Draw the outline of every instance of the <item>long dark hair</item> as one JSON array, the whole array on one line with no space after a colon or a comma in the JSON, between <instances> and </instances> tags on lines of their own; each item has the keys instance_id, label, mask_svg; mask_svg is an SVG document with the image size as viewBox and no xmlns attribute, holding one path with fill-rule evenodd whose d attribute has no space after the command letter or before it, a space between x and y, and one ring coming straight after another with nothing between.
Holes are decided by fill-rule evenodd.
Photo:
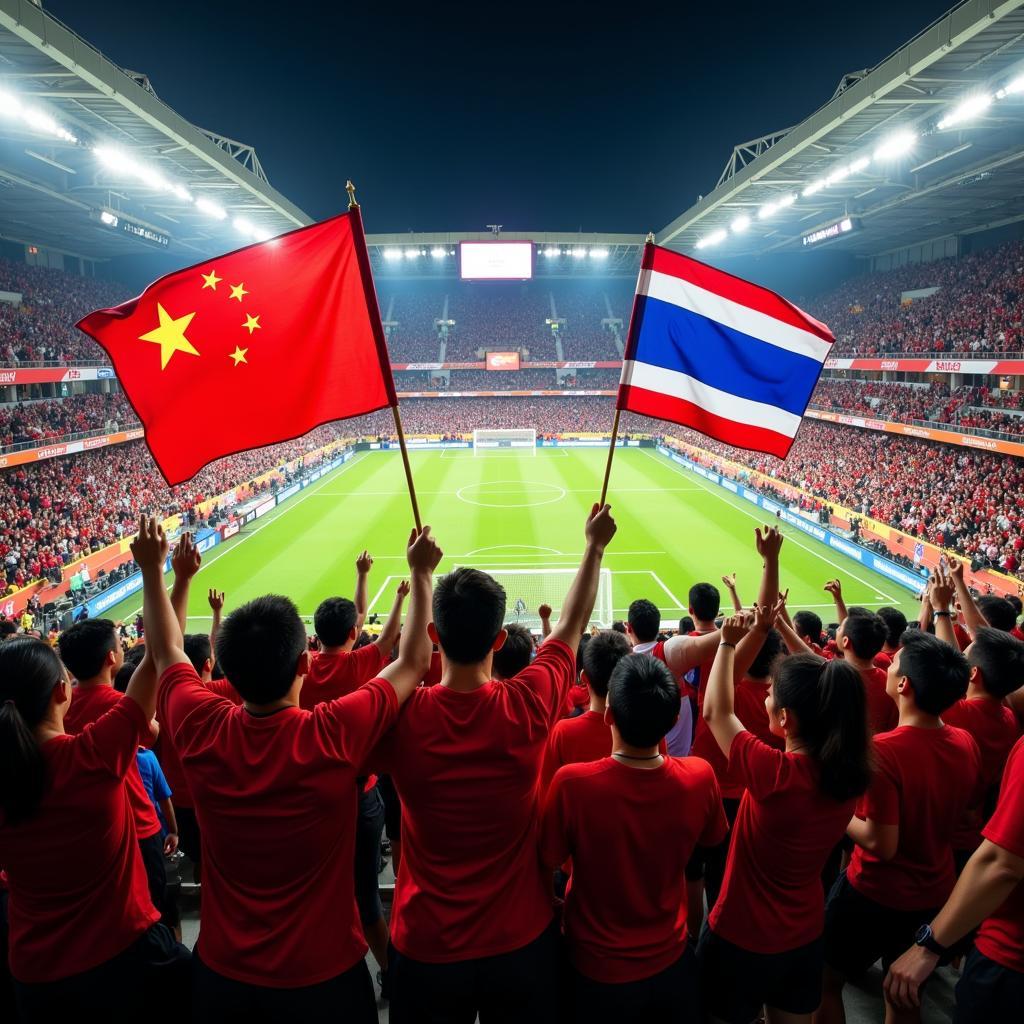
<instances>
[{"instance_id":1,"label":"long dark hair","mask_svg":"<svg viewBox=\"0 0 1024 1024\"><path fill-rule=\"evenodd\" d=\"M870 784L872 769L872 748L868 723L865 688L859 673L851 666L841 660L825 661L813 654L791 656L778 664L773 679L773 693L776 709L788 708L796 715L799 734L809 753L819 764L821 791L837 800L844 801L863 794Z\"/></svg>"},{"instance_id":2,"label":"long dark hair","mask_svg":"<svg viewBox=\"0 0 1024 1024\"><path fill-rule=\"evenodd\" d=\"M6 825L14 824L32 817L42 799L47 785L45 761L32 730L46 715L54 688L64 677L58 656L48 644L39 639L19 638L0 643L0 808Z\"/></svg>"}]
</instances>

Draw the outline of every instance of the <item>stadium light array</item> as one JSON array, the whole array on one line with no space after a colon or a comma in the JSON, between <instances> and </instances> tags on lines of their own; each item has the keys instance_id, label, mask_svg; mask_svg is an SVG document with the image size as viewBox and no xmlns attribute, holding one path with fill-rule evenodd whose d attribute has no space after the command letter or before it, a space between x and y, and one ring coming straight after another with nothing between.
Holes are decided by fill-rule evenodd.
<instances>
[{"instance_id":1,"label":"stadium light array","mask_svg":"<svg viewBox=\"0 0 1024 1024\"><path fill-rule=\"evenodd\" d=\"M718 244L726 239L728 232L724 229L719 229L700 239L696 244L696 248L701 249Z\"/></svg>"},{"instance_id":2,"label":"stadium light array","mask_svg":"<svg viewBox=\"0 0 1024 1024\"><path fill-rule=\"evenodd\" d=\"M978 116L988 108L995 98L989 93L979 93L969 97L956 106L952 111L939 121L937 128L943 130L953 127Z\"/></svg>"},{"instance_id":3,"label":"stadium light array","mask_svg":"<svg viewBox=\"0 0 1024 1024\"><path fill-rule=\"evenodd\" d=\"M195 202L196 208L205 214L219 220L224 220L227 216L227 212L218 204L204 197L198 197Z\"/></svg>"},{"instance_id":4,"label":"stadium light array","mask_svg":"<svg viewBox=\"0 0 1024 1024\"><path fill-rule=\"evenodd\" d=\"M609 250L605 248L595 248L590 250L590 258L600 260L607 259L609 255Z\"/></svg>"},{"instance_id":5,"label":"stadium light array","mask_svg":"<svg viewBox=\"0 0 1024 1024\"><path fill-rule=\"evenodd\" d=\"M576 259L581 259L587 257L587 250L582 248L577 248L570 251L570 255Z\"/></svg>"},{"instance_id":6,"label":"stadium light array","mask_svg":"<svg viewBox=\"0 0 1024 1024\"><path fill-rule=\"evenodd\" d=\"M873 159L877 162L886 162L897 159L906 154L913 148L917 140L917 135L912 131L907 130L893 133L881 142L874 152Z\"/></svg>"},{"instance_id":7,"label":"stadium light array","mask_svg":"<svg viewBox=\"0 0 1024 1024\"><path fill-rule=\"evenodd\" d=\"M407 259L417 259L421 254L420 250L416 249L406 249L404 252L404 257Z\"/></svg>"},{"instance_id":8,"label":"stadium light array","mask_svg":"<svg viewBox=\"0 0 1024 1024\"><path fill-rule=\"evenodd\" d=\"M403 255L401 250L396 248L391 248L383 250L383 259L390 261L396 261L402 259Z\"/></svg>"},{"instance_id":9,"label":"stadium light array","mask_svg":"<svg viewBox=\"0 0 1024 1024\"><path fill-rule=\"evenodd\" d=\"M430 254L432 258L437 259L443 259L447 254L446 250L440 247L435 247L431 249Z\"/></svg>"},{"instance_id":10,"label":"stadium light array","mask_svg":"<svg viewBox=\"0 0 1024 1024\"><path fill-rule=\"evenodd\" d=\"M552 258L561 255L561 251L555 247L549 247L542 250L543 255L548 258Z\"/></svg>"},{"instance_id":11,"label":"stadium light array","mask_svg":"<svg viewBox=\"0 0 1024 1024\"><path fill-rule=\"evenodd\" d=\"M1024 92L1024 75L1019 76L997 91L995 95L996 99L1001 99Z\"/></svg>"},{"instance_id":12,"label":"stadium light array","mask_svg":"<svg viewBox=\"0 0 1024 1024\"><path fill-rule=\"evenodd\" d=\"M741 214L734 219L731 224L731 230L735 233L740 233L744 232L750 227L751 221L750 217L745 214Z\"/></svg>"},{"instance_id":13,"label":"stadium light array","mask_svg":"<svg viewBox=\"0 0 1024 1024\"><path fill-rule=\"evenodd\" d=\"M15 95L5 90L0 90L0 116L20 120L34 131L71 144L77 144L79 140L42 109L25 103Z\"/></svg>"}]
</instances>

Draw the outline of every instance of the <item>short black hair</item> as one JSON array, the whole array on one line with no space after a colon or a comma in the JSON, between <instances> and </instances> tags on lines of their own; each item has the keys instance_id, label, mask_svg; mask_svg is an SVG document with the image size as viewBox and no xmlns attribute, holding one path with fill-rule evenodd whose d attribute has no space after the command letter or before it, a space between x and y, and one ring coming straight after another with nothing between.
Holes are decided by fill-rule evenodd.
<instances>
[{"instance_id":1,"label":"short black hair","mask_svg":"<svg viewBox=\"0 0 1024 1024\"><path fill-rule=\"evenodd\" d=\"M646 599L636 599L630 605L628 611L628 624L639 642L649 642L655 640L660 629L661 613L654 603Z\"/></svg>"},{"instance_id":2,"label":"short black hair","mask_svg":"<svg viewBox=\"0 0 1024 1024\"><path fill-rule=\"evenodd\" d=\"M816 645L821 643L823 628L822 620L816 613L805 610L800 610L793 617L793 624L795 632L801 637L809 637Z\"/></svg>"},{"instance_id":3,"label":"short black hair","mask_svg":"<svg viewBox=\"0 0 1024 1024\"><path fill-rule=\"evenodd\" d=\"M690 588L688 597L689 608L700 621L713 621L717 616L720 609L720 592L713 584L704 582L696 584Z\"/></svg>"},{"instance_id":4,"label":"short black hair","mask_svg":"<svg viewBox=\"0 0 1024 1024\"><path fill-rule=\"evenodd\" d=\"M1024 603L1018 595L1005 595L1005 599L1013 606L1016 616L1020 616L1024 610Z\"/></svg>"},{"instance_id":5,"label":"short black hair","mask_svg":"<svg viewBox=\"0 0 1024 1024\"><path fill-rule=\"evenodd\" d=\"M612 624L611 629L619 633L625 634L626 630L625 623L621 620L615 620Z\"/></svg>"},{"instance_id":6,"label":"short black hair","mask_svg":"<svg viewBox=\"0 0 1024 1024\"><path fill-rule=\"evenodd\" d=\"M863 607L856 606L850 608L842 626L844 636L848 639L855 655L859 658L868 660L873 659L881 650L887 638L887 627L879 615Z\"/></svg>"},{"instance_id":7,"label":"short black hair","mask_svg":"<svg viewBox=\"0 0 1024 1024\"><path fill-rule=\"evenodd\" d=\"M625 635L613 630L605 630L594 635L584 649L582 659L582 666L590 687L596 695L603 698L607 697L609 681L613 671L621 659L631 653L631 647Z\"/></svg>"},{"instance_id":8,"label":"short black hair","mask_svg":"<svg viewBox=\"0 0 1024 1024\"><path fill-rule=\"evenodd\" d=\"M506 596L504 588L488 574L476 569L460 567L442 577L435 587L433 595L433 617L441 647L447 659L453 663L467 665L483 662L503 627L506 607Z\"/></svg>"},{"instance_id":9,"label":"short black hair","mask_svg":"<svg viewBox=\"0 0 1024 1024\"><path fill-rule=\"evenodd\" d=\"M330 597L321 602L314 615L314 627L316 634L325 646L332 647L342 646L349 640L351 632L355 626L357 618L356 608L352 601L343 597Z\"/></svg>"},{"instance_id":10,"label":"short black hair","mask_svg":"<svg viewBox=\"0 0 1024 1024\"><path fill-rule=\"evenodd\" d=\"M70 673L79 681L92 679L101 671L107 655L116 650L120 643L114 622L109 619L86 619L75 623L58 637L58 647L61 659Z\"/></svg>"},{"instance_id":11,"label":"short black hair","mask_svg":"<svg viewBox=\"0 0 1024 1024\"><path fill-rule=\"evenodd\" d=\"M885 643L889 646L895 648L899 646L900 640L908 625L907 616L897 608L889 607L878 608L877 614L882 620L886 627L887 633Z\"/></svg>"},{"instance_id":12,"label":"short black hair","mask_svg":"<svg viewBox=\"0 0 1024 1024\"><path fill-rule=\"evenodd\" d=\"M978 608L990 626L1009 633L1016 625L1017 615L1012 605L1005 598L992 594L980 596L976 601Z\"/></svg>"},{"instance_id":13,"label":"short black hair","mask_svg":"<svg viewBox=\"0 0 1024 1024\"><path fill-rule=\"evenodd\" d=\"M772 628L766 635L759 651L747 672L748 676L752 679L761 680L767 678L772 672L773 666L785 649L785 645L782 636L776 629Z\"/></svg>"},{"instance_id":14,"label":"short black hair","mask_svg":"<svg viewBox=\"0 0 1024 1024\"><path fill-rule=\"evenodd\" d=\"M657 745L677 721L681 705L681 697L678 684L665 664L647 654L628 654L616 664L609 681L608 698L616 728L624 741L633 746L647 748Z\"/></svg>"},{"instance_id":15,"label":"short black hair","mask_svg":"<svg viewBox=\"0 0 1024 1024\"><path fill-rule=\"evenodd\" d=\"M991 627L982 627L977 630L975 637L966 654L969 665L978 668L981 674L982 685L986 692L1001 700L1024 685L1024 644L1008 632Z\"/></svg>"},{"instance_id":16,"label":"short black hair","mask_svg":"<svg viewBox=\"0 0 1024 1024\"><path fill-rule=\"evenodd\" d=\"M693 619L688 614L679 620L678 633L685 635L695 631L695 624Z\"/></svg>"},{"instance_id":17,"label":"short black hair","mask_svg":"<svg viewBox=\"0 0 1024 1024\"><path fill-rule=\"evenodd\" d=\"M953 646L922 630L909 630L902 635L899 656L899 674L908 678L918 707L929 714L939 715L966 694L969 680L969 664L963 654Z\"/></svg>"},{"instance_id":18,"label":"short black hair","mask_svg":"<svg viewBox=\"0 0 1024 1024\"><path fill-rule=\"evenodd\" d=\"M502 679L510 679L530 665L533 649L533 639L529 629L519 623L506 624L507 637L501 648L493 654L493 672Z\"/></svg>"},{"instance_id":19,"label":"short black hair","mask_svg":"<svg viewBox=\"0 0 1024 1024\"><path fill-rule=\"evenodd\" d=\"M15 636L17 633L17 626L15 622L11 620L4 619L0 621L0 640Z\"/></svg>"},{"instance_id":20,"label":"short black hair","mask_svg":"<svg viewBox=\"0 0 1024 1024\"><path fill-rule=\"evenodd\" d=\"M145 655L145 644L138 644L125 653L124 661L114 678L113 683L114 689L122 693L126 692L132 676Z\"/></svg>"},{"instance_id":21,"label":"short black hair","mask_svg":"<svg viewBox=\"0 0 1024 1024\"><path fill-rule=\"evenodd\" d=\"M212 658L212 648L210 642L209 635L201 633L197 634L185 634L183 641L183 649L197 674L202 674L204 666L207 660Z\"/></svg>"},{"instance_id":22,"label":"short black hair","mask_svg":"<svg viewBox=\"0 0 1024 1024\"><path fill-rule=\"evenodd\" d=\"M289 691L295 678L299 659L307 647L306 630L295 605L288 597L267 594L233 610L222 623L216 638L216 656L226 676L245 701L257 704L266 704L281 699Z\"/></svg>"}]
</instances>

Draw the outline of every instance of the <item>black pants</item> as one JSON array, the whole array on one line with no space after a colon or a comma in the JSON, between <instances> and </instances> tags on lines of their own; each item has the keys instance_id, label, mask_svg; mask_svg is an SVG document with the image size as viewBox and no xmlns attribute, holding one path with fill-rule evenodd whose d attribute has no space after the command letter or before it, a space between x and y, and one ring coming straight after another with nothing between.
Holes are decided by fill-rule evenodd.
<instances>
[{"instance_id":1,"label":"black pants","mask_svg":"<svg viewBox=\"0 0 1024 1024\"><path fill-rule=\"evenodd\" d=\"M318 984L296 988L274 988L252 985L230 979L212 970L195 954L192 961L192 1023L199 1024L301 1024L331 1021L337 1024L377 1024L378 1019L373 984L364 961L360 961L344 973Z\"/></svg>"},{"instance_id":2,"label":"black pants","mask_svg":"<svg viewBox=\"0 0 1024 1024\"><path fill-rule=\"evenodd\" d=\"M189 978L190 954L186 947L177 942L168 928L158 923L149 929L121 954L88 971L52 982L29 984L14 982L21 1022L26 1024L52 1024L56 1021L78 1019L84 1016L108 1024L136 1024L142 1016L150 1024L178 1024L189 1019Z\"/></svg>"},{"instance_id":3,"label":"black pants","mask_svg":"<svg viewBox=\"0 0 1024 1024\"><path fill-rule=\"evenodd\" d=\"M180 850L187 856L194 866L199 867L201 863L201 840L199 827L194 808L175 805L175 816L177 820Z\"/></svg>"},{"instance_id":4,"label":"black pants","mask_svg":"<svg viewBox=\"0 0 1024 1024\"><path fill-rule=\"evenodd\" d=\"M176 903L169 905L166 865L163 850L163 838L159 832L152 836L137 840L146 872L149 890L154 907L161 913L161 922L172 928L179 924Z\"/></svg>"},{"instance_id":5,"label":"black pants","mask_svg":"<svg viewBox=\"0 0 1024 1024\"><path fill-rule=\"evenodd\" d=\"M973 948L967 957L961 978L955 989L956 1005L954 1020L955 1024L995 1024L1006 1021L1019 1020L1024 1009L1024 974L1009 969L991 960Z\"/></svg>"},{"instance_id":6,"label":"black pants","mask_svg":"<svg viewBox=\"0 0 1024 1024\"><path fill-rule=\"evenodd\" d=\"M380 845L385 823L385 804L376 786L368 792L361 793L358 805L354 854L355 894L362 925L366 927L372 926L385 915L379 892L379 871L381 860Z\"/></svg>"},{"instance_id":7,"label":"black pants","mask_svg":"<svg viewBox=\"0 0 1024 1024\"><path fill-rule=\"evenodd\" d=\"M562 1019L560 980L564 973L562 944L557 925L553 922L538 938L517 950L496 956L445 963L427 963L410 959L395 951L390 962L392 991L390 1009L390 1024L473 1024L478 1013L481 1024L558 1024Z\"/></svg>"}]
</instances>

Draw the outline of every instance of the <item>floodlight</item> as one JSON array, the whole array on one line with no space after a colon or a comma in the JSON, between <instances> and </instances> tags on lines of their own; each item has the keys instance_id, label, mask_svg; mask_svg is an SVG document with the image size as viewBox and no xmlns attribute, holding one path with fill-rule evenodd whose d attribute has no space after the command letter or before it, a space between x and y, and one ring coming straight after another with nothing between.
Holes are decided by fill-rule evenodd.
<instances>
[{"instance_id":1,"label":"floodlight","mask_svg":"<svg viewBox=\"0 0 1024 1024\"><path fill-rule=\"evenodd\" d=\"M435 247L431 249L431 257L437 259L443 259L447 255L446 250L440 247Z\"/></svg>"},{"instance_id":2,"label":"floodlight","mask_svg":"<svg viewBox=\"0 0 1024 1024\"><path fill-rule=\"evenodd\" d=\"M825 181L826 186L838 183L844 180L848 177L851 172L851 168L845 164L836 168L826 176Z\"/></svg>"},{"instance_id":3,"label":"floodlight","mask_svg":"<svg viewBox=\"0 0 1024 1024\"><path fill-rule=\"evenodd\" d=\"M889 136L881 142L874 152L874 159L879 162L894 160L909 152L915 144L917 137L913 131L900 131Z\"/></svg>"},{"instance_id":4,"label":"floodlight","mask_svg":"<svg viewBox=\"0 0 1024 1024\"><path fill-rule=\"evenodd\" d=\"M252 235L254 229L252 223L245 218L241 217L238 217L233 220L233 226L239 233Z\"/></svg>"},{"instance_id":5,"label":"floodlight","mask_svg":"<svg viewBox=\"0 0 1024 1024\"><path fill-rule=\"evenodd\" d=\"M825 186L825 181L819 179L806 186L801 193L802 197L807 197L813 195L822 190Z\"/></svg>"},{"instance_id":6,"label":"floodlight","mask_svg":"<svg viewBox=\"0 0 1024 1024\"><path fill-rule=\"evenodd\" d=\"M731 228L734 233L741 233L745 231L749 228L751 221L749 216L745 214L741 214L732 221Z\"/></svg>"},{"instance_id":7,"label":"floodlight","mask_svg":"<svg viewBox=\"0 0 1024 1024\"><path fill-rule=\"evenodd\" d=\"M850 173L858 173L868 167L871 162L871 158L867 156L862 156L851 163L849 170Z\"/></svg>"},{"instance_id":8,"label":"floodlight","mask_svg":"<svg viewBox=\"0 0 1024 1024\"><path fill-rule=\"evenodd\" d=\"M402 250L395 248L383 249L383 259L390 261L400 260L402 257Z\"/></svg>"},{"instance_id":9,"label":"floodlight","mask_svg":"<svg viewBox=\"0 0 1024 1024\"><path fill-rule=\"evenodd\" d=\"M263 242L267 241L274 237L274 232L262 227L254 227L251 233L257 242Z\"/></svg>"},{"instance_id":10,"label":"floodlight","mask_svg":"<svg viewBox=\"0 0 1024 1024\"><path fill-rule=\"evenodd\" d=\"M1024 92L1024 74L1010 81L1007 85L997 91L995 95L997 99L1003 99L1009 96ZM2 100L0 100L0 106L2 106Z\"/></svg>"},{"instance_id":11,"label":"floodlight","mask_svg":"<svg viewBox=\"0 0 1024 1024\"><path fill-rule=\"evenodd\" d=\"M196 199L196 207L204 213L217 219L224 220L227 216L226 211L218 204L204 197L200 197Z\"/></svg>"},{"instance_id":12,"label":"floodlight","mask_svg":"<svg viewBox=\"0 0 1024 1024\"><path fill-rule=\"evenodd\" d=\"M171 185L171 191L175 196L185 202L192 202L193 198L186 188L180 184L176 183Z\"/></svg>"},{"instance_id":13,"label":"floodlight","mask_svg":"<svg viewBox=\"0 0 1024 1024\"><path fill-rule=\"evenodd\" d=\"M100 218L101 222L109 226L116 227L118 223L118 219L116 215L106 210L102 210L100 213Z\"/></svg>"},{"instance_id":14,"label":"floodlight","mask_svg":"<svg viewBox=\"0 0 1024 1024\"><path fill-rule=\"evenodd\" d=\"M796 201L796 196L792 194L787 194L778 199L777 201L779 208L786 208L792 205Z\"/></svg>"},{"instance_id":15,"label":"floodlight","mask_svg":"<svg viewBox=\"0 0 1024 1024\"><path fill-rule=\"evenodd\" d=\"M773 215L779 209L779 205L777 201L771 201L764 204L758 211L757 215L759 219L765 219Z\"/></svg>"},{"instance_id":16,"label":"floodlight","mask_svg":"<svg viewBox=\"0 0 1024 1024\"><path fill-rule=\"evenodd\" d=\"M727 238L727 231L724 229L717 229L698 241L696 245L698 249L718 244Z\"/></svg>"},{"instance_id":17,"label":"floodlight","mask_svg":"<svg viewBox=\"0 0 1024 1024\"><path fill-rule=\"evenodd\" d=\"M585 258L587 254L587 250L582 248L576 248L571 251L571 255L573 258L580 259Z\"/></svg>"},{"instance_id":18,"label":"floodlight","mask_svg":"<svg viewBox=\"0 0 1024 1024\"><path fill-rule=\"evenodd\" d=\"M941 130L952 127L977 116L987 109L993 100L993 95L986 93L979 93L964 100L939 122L937 128Z\"/></svg>"},{"instance_id":19,"label":"floodlight","mask_svg":"<svg viewBox=\"0 0 1024 1024\"><path fill-rule=\"evenodd\" d=\"M4 90L0 90L0 114L11 117L17 117L21 116L23 108L19 99L11 93Z\"/></svg>"},{"instance_id":20,"label":"floodlight","mask_svg":"<svg viewBox=\"0 0 1024 1024\"><path fill-rule=\"evenodd\" d=\"M556 257L560 255L560 249L552 247L549 247L541 251L545 257L551 258Z\"/></svg>"},{"instance_id":21,"label":"floodlight","mask_svg":"<svg viewBox=\"0 0 1024 1024\"><path fill-rule=\"evenodd\" d=\"M407 249L403 252L406 259L415 259L419 257L420 253L419 249Z\"/></svg>"},{"instance_id":22,"label":"floodlight","mask_svg":"<svg viewBox=\"0 0 1024 1024\"><path fill-rule=\"evenodd\" d=\"M606 259L609 255L609 251L604 248L596 248L590 250L590 257L594 259Z\"/></svg>"}]
</instances>

